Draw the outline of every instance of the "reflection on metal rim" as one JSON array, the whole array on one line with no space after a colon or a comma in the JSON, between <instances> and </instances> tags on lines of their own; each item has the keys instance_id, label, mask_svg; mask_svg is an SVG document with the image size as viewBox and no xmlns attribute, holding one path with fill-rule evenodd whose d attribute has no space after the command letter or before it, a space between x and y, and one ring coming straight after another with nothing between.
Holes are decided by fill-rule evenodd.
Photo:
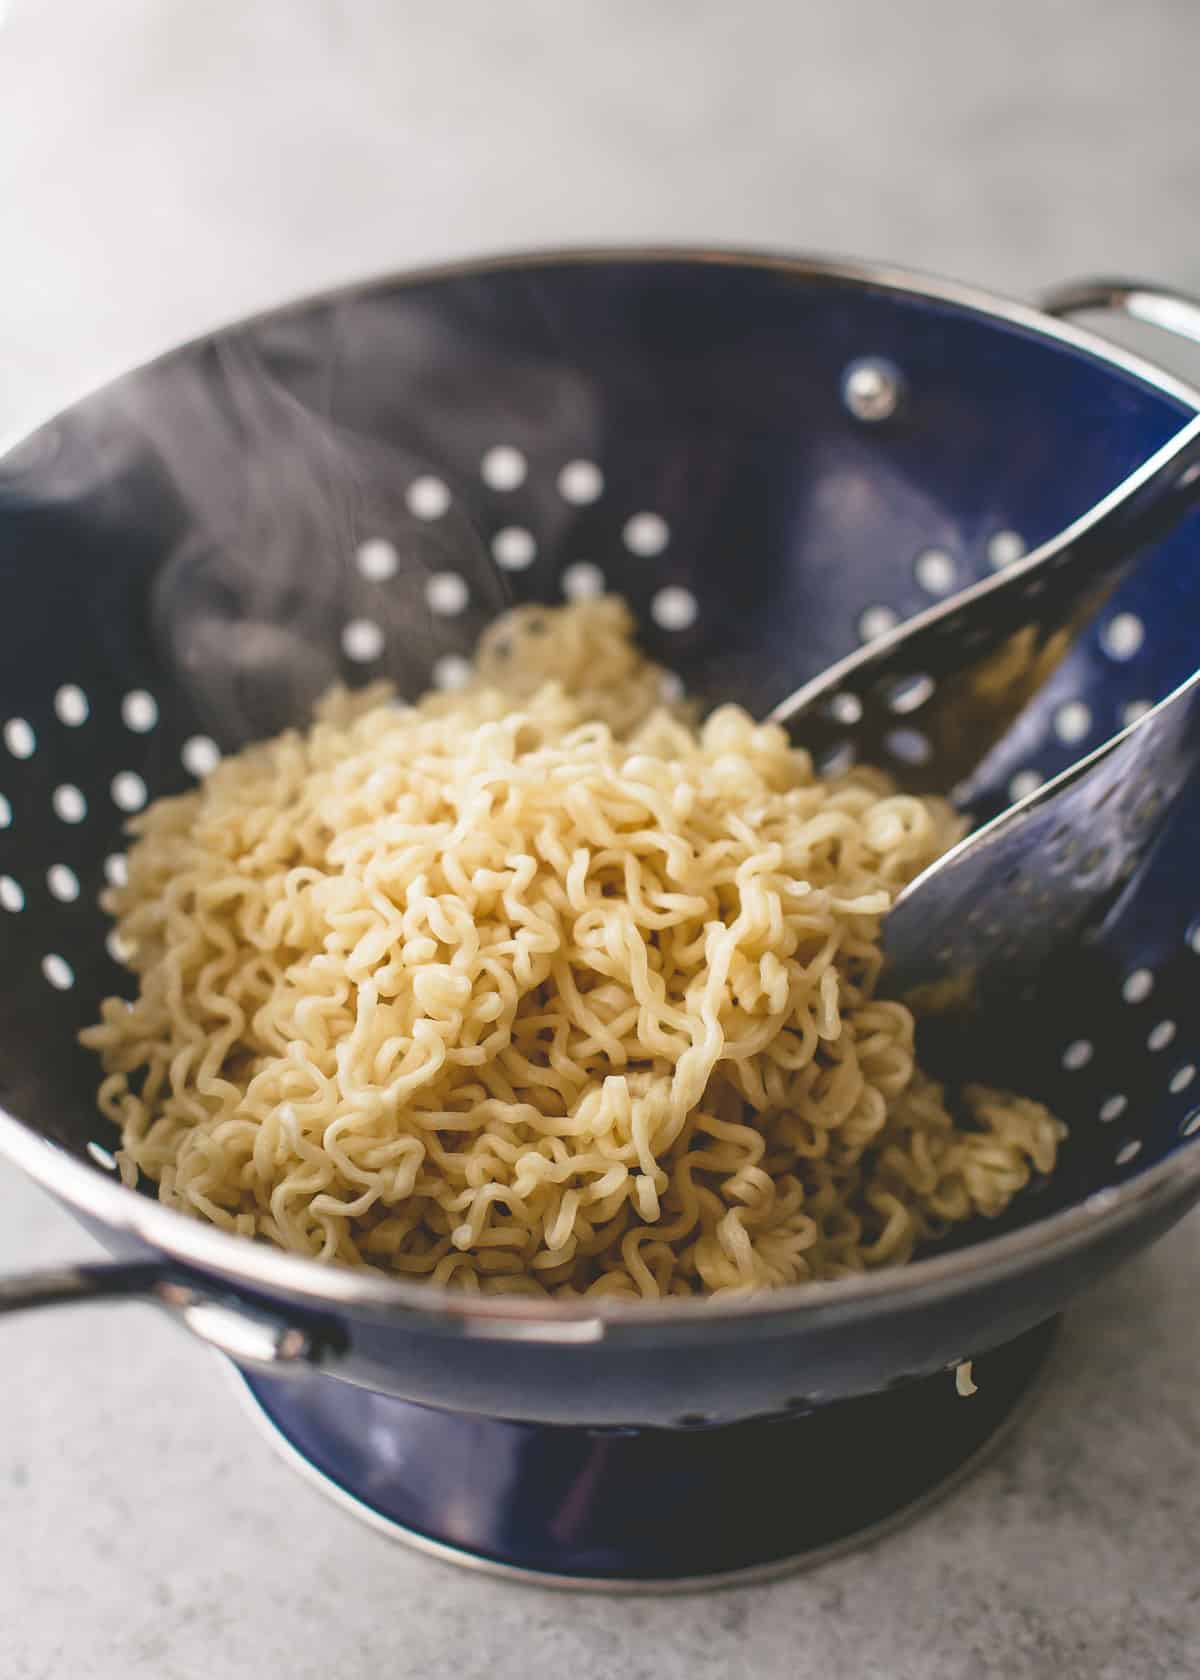
<instances>
[{"instance_id":1,"label":"reflection on metal rim","mask_svg":"<svg viewBox=\"0 0 1200 1680\"><path fill-rule=\"evenodd\" d=\"M902 1300L911 1304L1022 1272L1038 1260L1057 1258L1184 1195L1200 1178L1200 1138L1121 1186L1008 1235L983 1239L953 1254L926 1256L901 1269L832 1283L802 1284L721 1302L531 1304L526 1298L472 1300L434 1286L337 1270L209 1228L111 1181L0 1108L0 1152L55 1194L104 1227L233 1283L260 1291L284 1291L326 1308L355 1309L485 1338L519 1329L529 1339L578 1341L580 1319L612 1338L636 1327L693 1333L702 1324L803 1314L808 1323L842 1321L873 1305ZM239 323L247 326L285 317L298 310L388 290L502 272L604 264L687 265L773 271L796 280L895 293L959 310L1074 350L1167 396L1191 412L1200 411L1200 391L1141 358L1069 323L979 289L886 266L799 257L762 251L665 247L533 251L441 265L333 289L288 303Z\"/></svg>"},{"instance_id":2,"label":"reflection on metal rim","mask_svg":"<svg viewBox=\"0 0 1200 1680\"><path fill-rule=\"evenodd\" d=\"M1007 1235L981 1239L952 1254L926 1256L903 1266L858 1277L785 1286L729 1300L677 1299L661 1303L532 1303L524 1297L463 1298L435 1285L374 1277L322 1264L207 1227L139 1193L119 1187L0 1108L0 1152L53 1194L103 1226L130 1236L176 1260L260 1292L285 1291L326 1309L352 1309L481 1338L506 1338L506 1321L523 1321L527 1340L578 1342L577 1321L603 1325L606 1342L626 1331L654 1326L657 1340L672 1330L693 1333L704 1324L802 1314L812 1323L845 1321L858 1309L900 1300L910 1305L1018 1274L1038 1260L1061 1259L1094 1240L1185 1197L1200 1177L1200 1135L1122 1186L1108 1188L1067 1209ZM602 1339L590 1328L588 1341Z\"/></svg>"}]
</instances>

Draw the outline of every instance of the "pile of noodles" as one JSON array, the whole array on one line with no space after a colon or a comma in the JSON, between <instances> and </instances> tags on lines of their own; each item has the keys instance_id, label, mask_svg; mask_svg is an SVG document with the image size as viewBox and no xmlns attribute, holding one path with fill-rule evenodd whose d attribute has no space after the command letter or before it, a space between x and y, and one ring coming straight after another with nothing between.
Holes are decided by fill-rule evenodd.
<instances>
[{"instance_id":1,"label":"pile of noodles","mask_svg":"<svg viewBox=\"0 0 1200 1680\"><path fill-rule=\"evenodd\" d=\"M125 1181L148 1175L168 1205L303 1255L476 1289L636 1297L702 1293L834 1276L909 1259L918 1243L975 1214L997 1215L1036 1171L1052 1169L1062 1128L1039 1103L973 1086L950 1112L942 1088L914 1065L914 1019L903 1005L876 997L881 919L899 889L959 836L960 826L946 803L900 795L873 769L822 779L782 732L726 705L695 727L686 708L661 703L663 673L636 651L625 605L611 598L556 610L519 608L487 633L466 687L398 706L385 687L328 696L314 724L226 758L193 793L155 803L133 822L127 882L107 895L139 986L133 1004L110 998L84 1040L102 1054L101 1108L120 1127Z\"/></svg>"}]
</instances>

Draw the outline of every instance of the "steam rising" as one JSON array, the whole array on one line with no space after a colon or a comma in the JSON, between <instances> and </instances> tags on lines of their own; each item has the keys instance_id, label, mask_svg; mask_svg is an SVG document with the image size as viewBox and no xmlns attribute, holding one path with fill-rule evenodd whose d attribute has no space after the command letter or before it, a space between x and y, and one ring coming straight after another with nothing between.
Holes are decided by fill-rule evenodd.
<instances>
[{"instance_id":1,"label":"steam rising","mask_svg":"<svg viewBox=\"0 0 1200 1680\"><path fill-rule=\"evenodd\" d=\"M311 354L306 393L273 377L261 349L245 335L220 339L199 368L187 361L171 369L152 442L191 516L188 529L153 582L152 619L156 639L212 732L227 745L269 733L306 717L313 703L343 670L341 635L347 621L366 615L383 630L386 671L405 692L425 686L433 628L423 597L424 581L453 554L455 568L471 576L476 601L494 612L500 592L487 549L468 517L451 507L439 530L423 529L403 505L403 489L426 463L401 449L358 436L330 419L333 361L329 355ZM400 567L385 589L373 589L353 568L354 549L367 532L386 531L396 542Z\"/></svg>"},{"instance_id":2,"label":"steam rising","mask_svg":"<svg viewBox=\"0 0 1200 1680\"><path fill-rule=\"evenodd\" d=\"M476 282L349 293L219 334L137 371L71 409L0 463L0 501L57 506L103 536L104 564L144 574L149 629L166 670L163 692L178 683L203 729L227 749L307 719L313 700L335 680L388 676L404 695L424 690L440 657L469 653L482 628L509 602L508 578L491 557L491 537L506 525L536 532L538 564L565 560L574 511L555 486L562 462L597 455L601 438L598 384L537 282L509 277L503 298ZM483 480L480 463L501 444L545 463L506 494ZM370 538L386 538L399 562L387 578L360 573L354 552ZM361 619L382 632L380 658L347 659L344 628ZM465 601L436 615L426 602L428 580L449 572L465 583ZM431 511L406 498L414 482L432 475L449 486L448 505Z\"/></svg>"},{"instance_id":3,"label":"steam rising","mask_svg":"<svg viewBox=\"0 0 1200 1680\"><path fill-rule=\"evenodd\" d=\"M537 529L542 553L556 549L572 514L548 478L489 508L479 462L496 443L554 441L571 454L586 453L594 439L592 399L578 373L497 342L495 324L456 317L443 301L385 294L356 297L251 324L171 355L89 398L0 463L0 498L79 505L82 518L111 527L115 564L123 538L143 557L152 549L148 615L157 650L206 730L227 749L306 719L315 699L335 680L387 675L404 695L425 690L438 657L469 652L479 633L511 597L488 547L491 529L514 520ZM380 627L383 649L380 660L347 664L342 638L345 625L362 618ZM386 582L362 575L353 560L359 544L384 536L396 550L398 566ZM428 579L445 571L465 580L467 605L436 618L425 601ZM424 519L405 497L413 482L433 473L450 485L449 506Z\"/></svg>"}]
</instances>

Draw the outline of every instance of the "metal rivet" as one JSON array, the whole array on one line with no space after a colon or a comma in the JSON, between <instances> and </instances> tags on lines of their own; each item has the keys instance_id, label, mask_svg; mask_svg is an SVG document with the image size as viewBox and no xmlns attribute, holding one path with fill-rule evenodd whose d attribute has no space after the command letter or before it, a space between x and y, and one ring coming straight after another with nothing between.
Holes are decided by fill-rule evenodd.
<instances>
[{"instance_id":1,"label":"metal rivet","mask_svg":"<svg viewBox=\"0 0 1200 1680\"><path fill-rule=\"evenodd\" d=\"M842 377L842 399L849 412L860 422L875 424L891 418L899 406L903 392L903 382L897 369L889 362L876 358L864 358L849 364Z\"/></svg>"}]
</instances>

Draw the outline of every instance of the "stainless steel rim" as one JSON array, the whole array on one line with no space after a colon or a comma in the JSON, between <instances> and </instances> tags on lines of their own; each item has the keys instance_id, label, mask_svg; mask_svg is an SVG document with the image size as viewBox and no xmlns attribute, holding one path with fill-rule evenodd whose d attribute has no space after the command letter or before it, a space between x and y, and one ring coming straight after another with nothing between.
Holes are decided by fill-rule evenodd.
<instances>
[{"instance_id":1,"label":"stainless steel rim","mask_svg":"<svg viewBox=\"0 0 1200 1680\"><path fill-rule=\"evenodd\" d=\"M830 1544L746 1568L700 1576L638 1579L575 1576L522 1568L436 1540L385 1517L312 1464L267 1415L239 1368L223 1354L219 1358L242 1409L272 1451L318 1493L386 1539L442 1563L520 1586L607 1596L680 1596L703 1591L766 1583L813 1569L882 1541L940 1504L1002 1450L1040 1404L1051 1380L1061 1338L1056 1333L1027 1387L986 1440L945 1477L883 1519Z\"/></svg>"},{"instance_id":2,"label":"stainless steel rim","mask_svg":"<svg viewBox=\"0 0 1200 1680\"><path fill-rule=\"evenodd\" d=\"M857 1309L900 1299L909 1303L1020 1272L1038 1259L1059 1258L1176 1197L1200 1179L1200 1137L1127 1182L1011 1234L983 1239L954 1254L921 1258L902 1268L831 1282L804 1283L721 1301L531 1303L526 1297L465 1298L441 1287L323 1266L310 1259L254 1244L198 1222L101 1176L0 1107L0 1152L90 1219L189 1265L258 1291L283 1291L321 1306L384 1313L475 1336L571 1343L596 1341L641 1327L694 1332L703 1324L803 1313L810 1323L846 1319ZM536 250L446 264L336 287L242 319L237 325L265 323L300 309L385 289L526 268L597 265L616 262L766 269L803 281L830 281L939 301L1081 351L1161 392L1191 412L1200 412L1200 390L1092 333L1031 307L973 287L894 267L739 249L663 246ZM0 440L0 452L22 440ZM188 342L202 344L215 328Z\"/></svg>"}]
</instances>

